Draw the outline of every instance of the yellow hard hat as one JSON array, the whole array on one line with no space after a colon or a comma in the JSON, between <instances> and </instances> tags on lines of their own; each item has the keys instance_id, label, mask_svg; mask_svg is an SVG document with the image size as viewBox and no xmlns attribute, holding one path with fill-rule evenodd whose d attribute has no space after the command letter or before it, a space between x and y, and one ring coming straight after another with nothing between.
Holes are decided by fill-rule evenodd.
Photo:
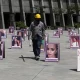
<instances>
[{"instance_id":1,"label":"yellow hard hat","mask_svg":"<svg viewBox=\"0 0 80 80\"><path fill-rule=\"evenodd\" d=\"M36 18L41 18L41 15L40 14L36 14L35 17Z\"/></svg>"}]
</instances>

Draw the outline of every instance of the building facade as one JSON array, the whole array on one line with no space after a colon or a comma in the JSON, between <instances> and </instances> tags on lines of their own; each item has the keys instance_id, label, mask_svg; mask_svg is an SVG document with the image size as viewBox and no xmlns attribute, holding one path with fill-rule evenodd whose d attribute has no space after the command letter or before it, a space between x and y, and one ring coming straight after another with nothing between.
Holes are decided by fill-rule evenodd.
<instances>
[{"instance_id":1,"label":"building facade","mask_svg":"<svg viewBox=\"0 0 80 80\"><path fill-rule=\"evenodd\" d=\"M30 26L31 21L34 19L34 14L36 13L40 13L42 17L42 21L47 25L52 27L59 26L65 27L66 26L74 26L74 23L80 22L79 14L80 0L0 0L0 28L7 28L11 25L12 26L16 26L16 22L18 21L22 21L26 24L24 25ZM76 7L76 10L73 9L74 6ZM71 7L72 5L73 7ZM72 13L71 11L72 9Z\"/></svg>"}]
</instances>

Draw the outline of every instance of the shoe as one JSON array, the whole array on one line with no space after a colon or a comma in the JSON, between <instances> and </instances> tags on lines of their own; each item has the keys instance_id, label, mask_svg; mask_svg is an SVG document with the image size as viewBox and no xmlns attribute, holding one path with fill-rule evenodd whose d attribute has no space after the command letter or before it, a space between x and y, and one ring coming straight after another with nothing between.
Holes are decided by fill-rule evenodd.
<instances>
[{"instance_id":1,"label":"shoe","mask_svg":"<svg viewBox=\"0 0 80 80\"><path fill-rule=\"evenodd\" d=\"M33 58L36 59L38 57L36 56Z\"/></svg>"},{"instance_id":2,"label":"shoe","mask_svg":"<svg viewBox=\"0 0 80 80\"><path fill-rule=\"evenodd\" d=\"M35 59L38 61L39 61L40 57L39 59L39 55L38 57L37 55Z\"/></svg>"}]
</instances>

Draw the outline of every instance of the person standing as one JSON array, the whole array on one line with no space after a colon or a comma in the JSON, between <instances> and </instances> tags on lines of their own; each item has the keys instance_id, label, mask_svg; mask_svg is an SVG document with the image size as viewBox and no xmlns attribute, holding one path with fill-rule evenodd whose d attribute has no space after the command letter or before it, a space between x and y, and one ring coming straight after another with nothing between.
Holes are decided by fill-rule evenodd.
<instances>
[{"instance_id":1,"label":"person standing","mask_svg":"<svg viewBox=\"0 0 80 80\"><path fill-rule=\"evenodd\" d=\"M36 60L39 60L40 56L40 52L42 41L45 37L45 28L44 24L41 20L41 15L39 14L35 14L34 19L35 17L35 20L31 22L29 30L29 37L31 35L32 36L32 40L33 50L35 57Z\"/></svg>"}]
</instances>

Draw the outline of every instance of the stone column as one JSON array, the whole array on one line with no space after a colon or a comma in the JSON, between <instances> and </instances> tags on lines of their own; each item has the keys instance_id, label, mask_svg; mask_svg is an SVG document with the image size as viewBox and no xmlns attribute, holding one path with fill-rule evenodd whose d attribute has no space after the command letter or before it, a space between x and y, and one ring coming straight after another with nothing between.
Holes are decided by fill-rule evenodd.
<instances>
[{"instance_id":1,"label":"stone column","mask_svg":"<svg viewBox=\"0 0 80 80\"><path fill-rule=\"evenodd\" d=\"M25 27L26 25L26 21L24 9L24 5L23 0L19 0L20 10L20 19L23 23L24 21Z\"/></svg>"},{"instance_id":2,"label":"stone column","mask_svg":"<svg viewBox=\"0 0 80 80\"><path fill-rule=\"evenodd\" d=\"M78 8L79 6L79 1L77 0L75 0L76 11L77 17L77 23L80 23L80 16ZM78 29L78 35L80 32L79 27Z\"/></svg>"},{"instance_id":3,"label":"stone column","mask_svg":"<svg viewBox=\"0 0 80 80\"><path fill-rule=\"evenodd\" d=\"M41 18L45 25L46 25L46 19L44 9L44 4L43 0L41 0L39 1L40 7L40 13L42 18Z\"/></svg>"},{"instance_id":4,"label":"stone column","mask_svg":"<svg viewBox=\"0 0 80 80\"><path fill-rule=\"evenodd\" d=\"M10 26L15 26L13 27L17 26L15 24L15 14L13 10L12 4L12 0L9 0L9 5L10 17Z\"/></svg>"},{"instance_id":5,"label":"stone column","mask_svg":"<svg viewBox=\"0 0 80 80\"><path fill-rule=\"evenodd\" d=\"M76 7L77 11L76 9L77 18L77 22L80 22L80 14L78 9L79 5L79 0L75 0L75 5L77 8Z\"/></svg>"},{"instance_id":6,"label":"stone column","mask_svg":"<svg viewBox=\"0 0 80 80\"><path fill-rule=\"evenodd\" d=\"M64 12L62 12L61 16L62 14L62 19L63 23L62 21L63 24L64 29L65 27L65 23L64 16ZM62 9L64 9L62 4L62 0L60 0L61 8Z\"/></svg>"},{"instance_id":7,"label":"stone column","mask_svg":"<svg viewBox=\"0 0 80 80\"><path fill-rule=\"evenodd\" d=\"M62 7L62 1L61 0L57 0L58 2L58 7L60 11L59 14L60 12L60 26L63 27L61 26L65 27L64 15L61 11Z\"/></svg>"},{"instance_id":8,"label":"stone column","mask_svg":"<svg viewBox=\"0 0 80 80\"><path fill-rule=\"evenodd\" d=\"M69 21L69 25L70 23L73 27L74 25L73 18L73 14L68 13ZM68 0L67 5L67 7L70 6L70 2L71 4L70 0ZM70 12L69 9L68 12Z\"/></svg>"},{"instance_id":9,"label":"stone column","mask_svg":"<svg viewBox=\"0 0 80 80\"><path fill-rule=\"evenodd\" d=\"M3 11L2 0L0 0L0 29L5 29L4 20Z\"/></svg>"},{"instance_id":10,"label":"stone column","mask_svg":"<svg viewBox=\"0 0 80 80\"><path fill-rule=\"evenodd\" d=\"M51 27L54 27L54 29L56 25L55 18L55 14L53 12L53 1L51 0L49 0L49 4L50 14L50 21Z\"/></svg>"},{"instance_id":11,"label":"stone column","mask_svg":"<svg viewBox=\"0 0 80 80\"><path fill-rule=\"evenodd\" d=\"M34 1L33 0L29 0L30 7L31 17L31 21L35 20L34 19Z\"/></svg>"}]
</instances>

